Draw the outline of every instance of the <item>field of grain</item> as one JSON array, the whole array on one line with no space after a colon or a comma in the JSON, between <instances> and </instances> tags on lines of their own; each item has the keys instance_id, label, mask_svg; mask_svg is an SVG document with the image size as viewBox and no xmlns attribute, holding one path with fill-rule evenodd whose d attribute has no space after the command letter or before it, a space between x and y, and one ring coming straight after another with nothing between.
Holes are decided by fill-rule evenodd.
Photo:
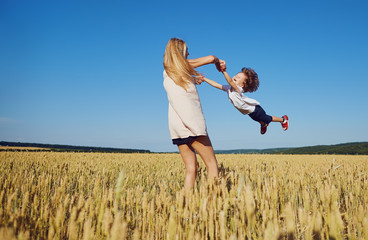
<instances>
[{"instance_id":1,"label":"field of grain","mask_svg":"<svg viewBox=\"0 0 368 240\"><path fill-rule=\"evenodd\" d=\"M0 146L0 150L21 150L25 151L30 150L52 150L48 148L30 147L23 147L7 146Z\"/></svg>"},{"instance_id":2,"label":"field of grain","mask_svg":"<svg viewBox=\"0 0 368 240\"><path fill-rule=\"evenodd\" d=\"M194 191L186 196L183 189L184 166L179 154L133 154L25 152L0 152L0 239L368 239L368 156L322 155L217 155L220 171L220 178L216 184L207 184L206 179L206 171L200 159L200 169Z\"/></svg>"}]
</instances>

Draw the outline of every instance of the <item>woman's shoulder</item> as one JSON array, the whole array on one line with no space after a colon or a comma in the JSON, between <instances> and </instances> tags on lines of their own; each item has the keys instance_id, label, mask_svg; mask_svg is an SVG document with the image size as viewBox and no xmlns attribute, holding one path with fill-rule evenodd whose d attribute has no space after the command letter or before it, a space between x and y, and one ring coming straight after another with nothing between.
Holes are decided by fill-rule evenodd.
<instances>
[{"instance_id":1,"label":"woman's shoulder","mask_svg":"<svg viewBox=\"0 0 368 240\"><path fill-rule=\"evenodd\" d=\"M164 81L172 80L168 75L166 71L167 70L163 70L163 77Z\"/></svg>"}]
</instances>

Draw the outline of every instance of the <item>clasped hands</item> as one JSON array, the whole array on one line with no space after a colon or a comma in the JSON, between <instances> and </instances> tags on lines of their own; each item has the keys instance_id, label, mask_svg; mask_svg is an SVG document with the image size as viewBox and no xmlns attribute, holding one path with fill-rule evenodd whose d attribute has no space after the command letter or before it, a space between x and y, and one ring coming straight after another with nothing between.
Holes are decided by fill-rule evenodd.
<instances>
[{"instance_id":1,"label":"clasped hands","mask_svg":"<svg viewBox=\"0 0 368 240\"><path fill-rule=\"evenodd\" d=\"M218 59L216 56L214 62L214 63L216 67L216 69L220 72L226 71L226 62L224 60ZM203 75L199 75L195 77L195 82L198 86L199 85L205 80L203 80L204 76Z\"/></svg>"}]
</instances>

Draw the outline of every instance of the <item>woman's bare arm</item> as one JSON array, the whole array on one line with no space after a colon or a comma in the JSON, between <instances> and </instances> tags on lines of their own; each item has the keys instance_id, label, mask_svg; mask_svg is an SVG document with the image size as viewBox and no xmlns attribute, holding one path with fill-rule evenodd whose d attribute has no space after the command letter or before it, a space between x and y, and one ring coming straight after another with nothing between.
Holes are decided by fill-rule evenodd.
<instances>
[{"instance_id":1,"label":"woman's bare arm","mask_svg":"<svg viewBox=\"0 0 368 240\"><path fill-rule=\"evenodd\" d=\"M194 68L196 68L205 65L215 63L219 61L219 59L213 55L209 55L209 56L202 57L195 59L188 59L189 64Z\"/></svg>"}]
</instances>

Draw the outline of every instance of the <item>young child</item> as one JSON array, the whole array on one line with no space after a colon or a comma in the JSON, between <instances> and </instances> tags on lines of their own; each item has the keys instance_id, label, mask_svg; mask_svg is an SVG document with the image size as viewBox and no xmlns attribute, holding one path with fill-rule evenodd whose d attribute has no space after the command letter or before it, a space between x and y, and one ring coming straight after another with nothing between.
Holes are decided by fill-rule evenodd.
<instances>
[{"instance_id":1,"label":"young child","mask_svg":"<svg viewBox=\"0 0 368 240\"><path fill-rule=\"evenodd\" d=\"M267 115L263 108L261 107L259 102L244 95L243 93L248 92L253 92L257 90L259 85L259 81L257 73L252 69L248 68L244 68L232 78L229 75L226 71L225 67L222 72L229 85L222 85L212 80L208 79L203 76L200 78L212 86L227 92L229 100L234 106L237 109L243 114L247 114L254 120L261 124L261 134L265 134L268 126L270 122L280 122L284 131L288 129L288 116L286 115L280 118L280 117L271 116Z\"/></svg>"}]
</instances>

